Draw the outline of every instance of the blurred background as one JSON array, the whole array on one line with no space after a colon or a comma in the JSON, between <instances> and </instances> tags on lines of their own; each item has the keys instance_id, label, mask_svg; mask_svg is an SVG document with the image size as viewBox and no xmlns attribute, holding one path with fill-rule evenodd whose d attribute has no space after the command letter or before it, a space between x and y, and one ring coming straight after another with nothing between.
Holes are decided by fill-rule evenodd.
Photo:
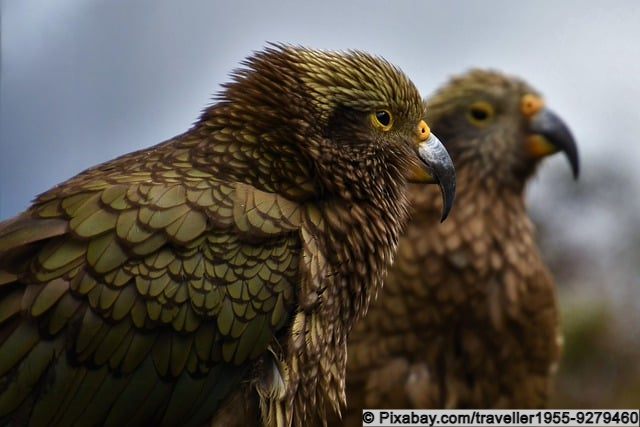
<instances>
[{"instance_id":1,"label":"blurred background","mask_svg":"<svg viewBox=\"0 0 640 427\"><path fill-rule=\"evenodd\" d=\"M573 181L566 160L559 155L547 160L528 189L529 208L538 228L541 248L556 277L562 309L566 347L552 406L560 408L638 408L640 404L640 143L640 2L633 0L608 2L588 0L517 2L511 0L459 1L410 0L394 1L364 0L323 0L318 2L242 0L227 1L109 0L1 0L0 131L0 221L25 209L34 196L86 168L119 155L158 143L186 130L243 58L272 40L330 49L361 49L383 56L403 69L426 96L451 76L472 67L490 67L523 77L545 94L548 105L569 123L579 144L582 166L580 181Z\"/></svg>"}]
</instances>

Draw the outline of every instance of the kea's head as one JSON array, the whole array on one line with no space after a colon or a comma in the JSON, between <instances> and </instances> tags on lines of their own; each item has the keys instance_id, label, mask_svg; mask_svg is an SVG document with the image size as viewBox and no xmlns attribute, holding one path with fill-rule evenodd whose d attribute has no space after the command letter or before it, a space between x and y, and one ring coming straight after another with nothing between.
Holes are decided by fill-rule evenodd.
<instances>
[{"instance_id":1,"label":"kea's head","mask_svg":"<svg viewBox=\"0 0 640 427\"><path fill-rule=\"evenodd\" d=\"M560 151L565 153L576 179L579 172L578 152L573 136L566 125L556 114L546 107L542 96L524 81L495 71L474 69L451 80L426 101L433 129L442 138L458 169L469 168L478 180L493 178L503 185L511 185L521 189L543 158Z\"/></svg>"},{"instance_id":2,"label":"kea's head","mask_svg":"<svg viewBox=\"0 0 640 427\"><path fill-rule=\"evenodd\" d=\"M244 157L254 157L256 181L272 180L279 183L278 190L297 197L316 198L338 196L355 201L376 201L400 197L405 182L432 182L440 185L444 199L443 217L449 210L454 199L455 175L449 156L438 139L431 133L426 121L424 105L415 86L401 71L383 59L358 51L339 52L282 45L273 45L248 58L219 96L218 105L203 114L203 120L219 129L236 128L235 140L243 140L246 147L253 145L257 148Z\"/></svg>"}]
</instances>

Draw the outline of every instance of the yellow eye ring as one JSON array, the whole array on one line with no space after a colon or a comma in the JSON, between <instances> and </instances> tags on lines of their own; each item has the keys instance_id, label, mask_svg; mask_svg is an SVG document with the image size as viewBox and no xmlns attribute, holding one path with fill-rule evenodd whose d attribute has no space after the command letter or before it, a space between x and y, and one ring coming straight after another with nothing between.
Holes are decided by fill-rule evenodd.
<instances>
[{"instance_id":1,"label":"yellow eye ring","mask_svg":"<svg viewBox=\"0 0 640 427\"><path fill-rule=\"evenodd\" d=\"M374 112L370 115L372 123L376 128L383 131L387 131L391 129L393 125L393 116L389 111L385 109L381 109Z\"/></svg>"},{"instance_id":2,"label":"yellow eye ring","mask_svg":"<svg viewBox=\"0 0 640 427\"><path fill-rule=\"evenodd\" d=\"M475 125L480 126L486 125L493 116L494 114L494 109L489 103L482 101L472 103L467 113L467 117L470 122Z\"/></svg>"}]
</instances>

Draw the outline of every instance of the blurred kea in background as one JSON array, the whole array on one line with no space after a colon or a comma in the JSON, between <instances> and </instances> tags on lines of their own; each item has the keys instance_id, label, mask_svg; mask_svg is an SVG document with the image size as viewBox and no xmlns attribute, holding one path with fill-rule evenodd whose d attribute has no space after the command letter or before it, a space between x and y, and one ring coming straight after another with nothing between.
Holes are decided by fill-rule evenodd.
<instances>
[{"instance_id":1,"label":"blurred kea in background","mask_svg":"<svg viewBox=\"0 0 640 427\"><path fill-rule=\"evenodd\" d=\"M444 200L443 217L450 210L455 184L451 159L425 122L425 109L418 91L405 75L386 61L361 52L321 51L275 44L249 58L189 131L153 147L131 153L87 170L39 196L28 210L0 224L0 424L18 426L140 426L263 425L294 426L326 424L327 414L339 411L345 399L346 336L356 318L364 313L394 255L400 232L408 215L407 182L440 183Z\"/></svg>"},{"instance_id":2,"label":"blurred kea in background","mask_svg":"<svg viewBox=\"0 0 640 427\"><path fill-rule=\"evenodd\" d=\"M433 131L442 139L454 162L457 174L457 205L447 221L438 225L438 211L441 207L437 192L417 186L410 187L411 220L400 241L398 254L381 293L363 320L356 325L349 338L347 378L347 399L350 425L361 425L362 408L540 408L547 404L552 376L557 367L562 342L554 284L536 246L533 226L527 214L524 193L527 181L534 173L541 159L559 151L566 153L575 178L579 170L577 149L570 131L560 118L547 108L538 92L522 80L491 71L475 70L454 78L426 102Z\"/></svg>"}]
</instances>

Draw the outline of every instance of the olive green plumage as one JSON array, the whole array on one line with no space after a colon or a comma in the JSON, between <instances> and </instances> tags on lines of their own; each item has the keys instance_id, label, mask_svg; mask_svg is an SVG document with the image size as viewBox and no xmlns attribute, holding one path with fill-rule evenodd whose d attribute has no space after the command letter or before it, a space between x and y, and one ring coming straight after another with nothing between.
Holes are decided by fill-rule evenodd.
<instances>
[{"instance_id":1,"label":"olive green plumage","mask_svg":"<svg viewBox=\"0 0 640 427\"><path fill-rule=\"evenodd\" d=\"M379 286L384 269L391 260L406 213L406 180L440 181L445 197L452 200L453 168L436 138L428 137L423 106L416 88L401 72L383 60L358 52L343 53L275 45L250 57L190 131L151 148L131 153L87 170L39 196L28 210L0 225L0 422L12 425L169 425L295 425L320 424L344 403L345 335Z\"/></svg>"},{"instance_id":2,"label":"olive green plumage","mask_svg":"<svg viewBox=\"0 0 640 427\"><path fill-rule=\"evenodd\" d=\"M538 93L522 80L491 71L475 70L454 78L426 101L433 131L441 137L455 164L458 182L456 207L444 224L438 224L438 193L412 185L410 196L412 206L410 222L400 241L397 257L377 301L372 304L366 317L356 325L349 338L349 358L347 372L348 425L361 425L361 409L366 408L530 408L546 406L550 383L560 353L560 332L554 284L535 244L534 228L527 214L523 193L528 179L534 172L542 157L561 150L566 154L576 177L578 172L577 150L570 132L558 117L545 107Z\"/></svg>"}]
</instances>

